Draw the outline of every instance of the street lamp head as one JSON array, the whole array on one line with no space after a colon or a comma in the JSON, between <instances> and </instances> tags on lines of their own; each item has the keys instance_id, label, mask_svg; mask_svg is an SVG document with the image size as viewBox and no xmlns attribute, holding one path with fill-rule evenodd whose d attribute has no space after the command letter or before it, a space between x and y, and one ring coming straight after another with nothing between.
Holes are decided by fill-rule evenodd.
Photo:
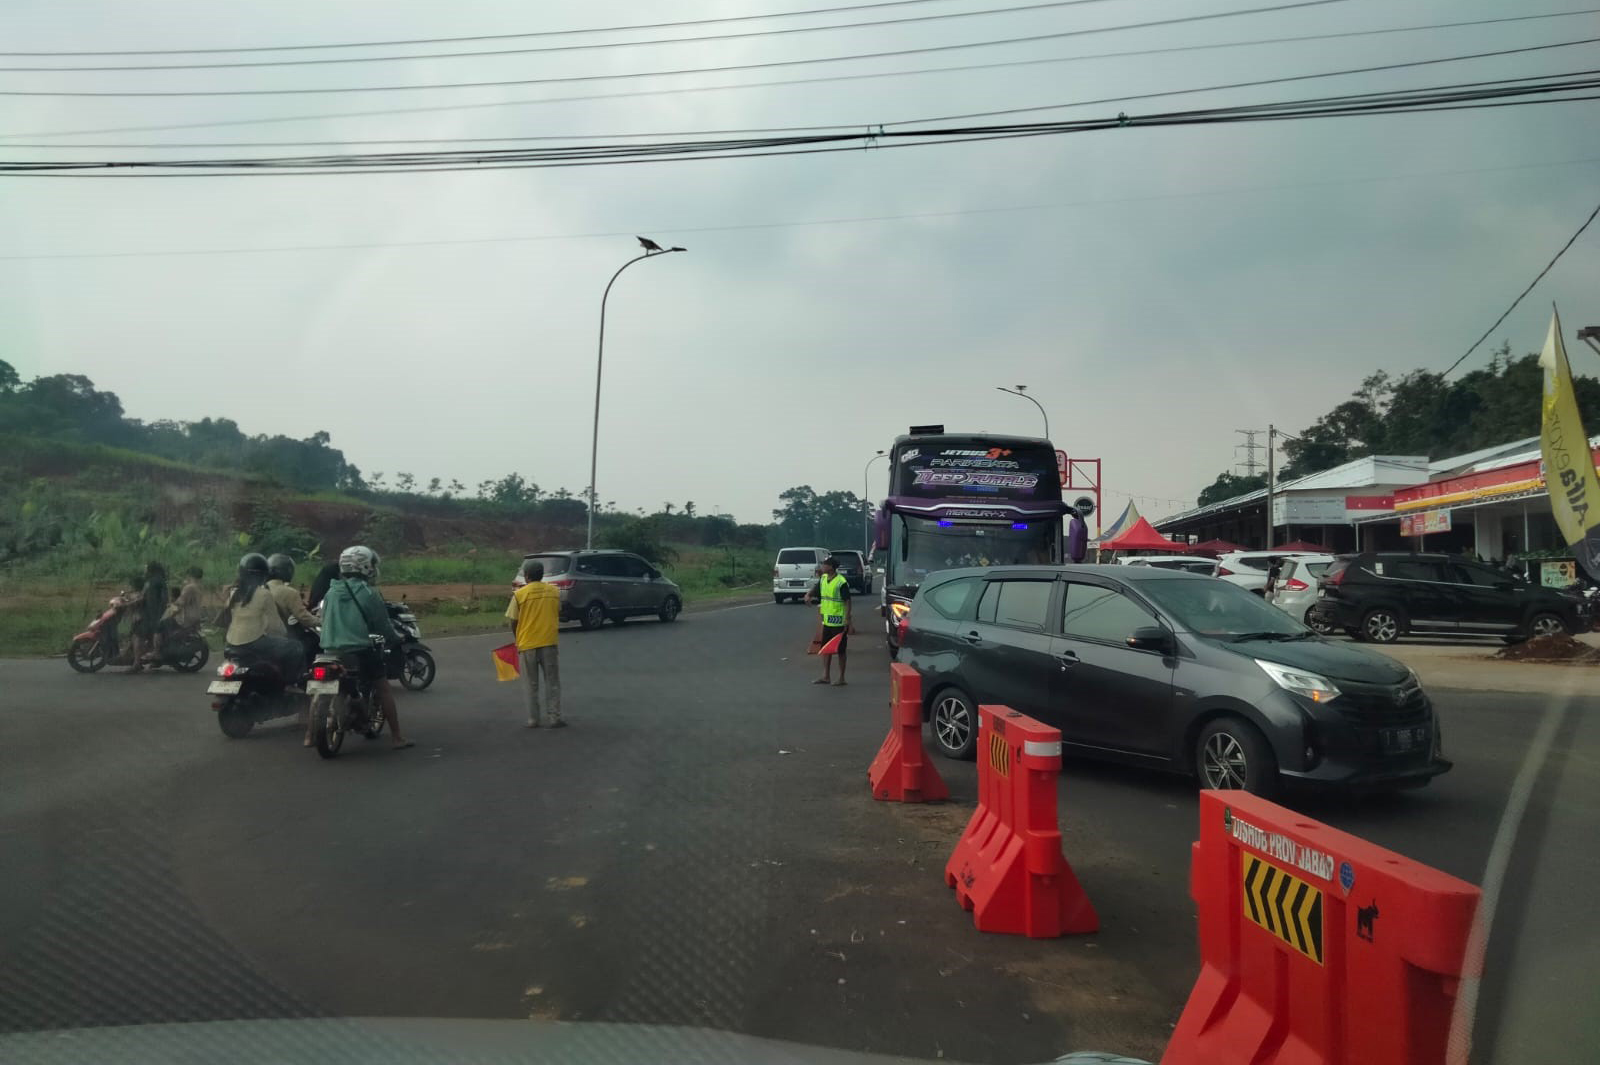
<instances>
[{"instance_id":1,"label":"street lamp head","mask_svg":"<svg viewBox=\"0 0 1600 1065\"><path fill-rule=\"evenodd\" d=\"M1019 384L1015 386L1017 391L1026 391L1027 385L1023 384Z\"/></svg>"},{"instance_id":2,"label":"street lamp head","mask_svg":"<svg viewBox=\"0 0 1600 1065\"><path fill-rule=\"evenodd\" d=\"M674 246L667 250L673 252L685 252L688 250L686 248L679 246Z\"/></svg>"},{"instance_id":3,"label":"street lamp head","mask_svg":"<svg viewBox=\"0 0 1600 1065\"><path fill-rule=\"evenodd\" d=\"M649 238L638 236L636 238L641 246L647 253L655 253L665 251L658 243Z\"/></svg>"}]
</instances>

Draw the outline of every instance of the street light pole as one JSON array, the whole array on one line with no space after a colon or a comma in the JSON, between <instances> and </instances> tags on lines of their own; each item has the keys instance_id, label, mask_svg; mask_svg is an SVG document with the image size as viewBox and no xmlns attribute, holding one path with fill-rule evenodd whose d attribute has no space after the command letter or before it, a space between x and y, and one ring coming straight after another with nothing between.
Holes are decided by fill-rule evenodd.
<instances>
[{"instance_id":1,"label":"street light pole","mask_svg":"<svg viewBox=\"0 0 1600 1065\"><path fill-rule=\"evenodd\" d=\"M1048 414L1040 403L1033 397L1026 393L1026 385L1018 384L1014 389L996 386L997 390L1029 400L1039 409L1044 422L1044 435L1047 440L1050 436Z\"/></svg>"},{"instance_id":2,"label":"street light pole","mask_svg":"<svg viewBox=\"0 0 1600 1065\"><path fill-rule=\"evenodd\" d=\"M588 514L586 541L586 549L592 549L597 493L596 483L597 463L598 423L600 408L606 309L611 288L621 273L634 263L663 254L687 251L681 247L662 248L653 241L638 237L644 253L624 263L613 275L603 293L600 315L599 338L597 353L596 381L591 446L591 474L587 492Z\"/></svg>"},{"instance_id":3,"label":"street light pole","mask_svg":"<svg viewBox=\"0 0 1600 1065\"><path fill-rule=\"evenodd\" d=\"M863 562L871 552L870 527L870 517L871 511L868 481L868 472L873 463L886 456L886 452L880 449L875 454L864 466L863 477L863 493L862 498L864 511L863 518L864 533Z\"/></svg>"}]
</instances>

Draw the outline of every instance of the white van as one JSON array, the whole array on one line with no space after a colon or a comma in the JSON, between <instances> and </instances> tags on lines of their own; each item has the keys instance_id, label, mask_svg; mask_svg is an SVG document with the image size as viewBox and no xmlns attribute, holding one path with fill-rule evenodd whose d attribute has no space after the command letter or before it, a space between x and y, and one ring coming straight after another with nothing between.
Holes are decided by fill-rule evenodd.
<instances>
[{"instance_id":1,"label":"white van","mask_svg":"<svg viewBox=\"0 0 1600 1065\"><path fill-rule=\"evenodd\" d=\"M779 550L773 569L772 586L774 603L782 604L786 599L801 600L818 584L820 563L829 556L829 550L813 547L786 547Z\"/></svg>"}]
</instances>

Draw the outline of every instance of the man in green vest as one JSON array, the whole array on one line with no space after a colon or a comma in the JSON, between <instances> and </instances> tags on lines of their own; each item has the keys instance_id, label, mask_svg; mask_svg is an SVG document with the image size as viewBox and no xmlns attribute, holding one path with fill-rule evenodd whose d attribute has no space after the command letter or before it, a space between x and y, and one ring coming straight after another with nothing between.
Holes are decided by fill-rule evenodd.
<instances>
[{"instance_id":1,"label":"man in green vest","mask_svg":"<svg viewBox=\"0 0 1600 1065\"><path fill-rule=\"evenodd\" d=\"M832 654L821 654L825 674L812 683L839 686L845 686L846 652L848 636L851 626L851 611L850 592L846 578L838 574L838 561L830 555L821 565L821 576L814 592L820 607L823 646L838 637L837 652L841 675L836 683L831 681Z\"/></svg>"}]
</instances>

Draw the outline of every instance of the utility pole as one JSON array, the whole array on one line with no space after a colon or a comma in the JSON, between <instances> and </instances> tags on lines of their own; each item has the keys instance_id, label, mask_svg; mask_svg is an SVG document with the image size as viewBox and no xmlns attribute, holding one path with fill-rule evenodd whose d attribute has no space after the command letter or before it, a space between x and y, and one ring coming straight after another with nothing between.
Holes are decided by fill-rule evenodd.
<instances>
[{"instance_id":1,"label":"utility pole","mask_svg":"<svg viewBox=\"0 0 1600 1065\"><path fill-rule=\"evenodd\" d=\"M1244 444L1235 446L1236 452L1242 449L1245 453L1244 468L1245 476L1252 477L1256 475L1261 467L1261 463L1256 457L1256 452L1262 448L1256 441L1256 437L1263 432L1258 429L1236 429L1235 432L1244 436L1247 440Z\"/></svg>"},{"instance_id":2,"label":"utility pole","mask_svg":"<svg viewBox=\"0 0 1600 1065\"><path fill-rule=\"evenodd\" d=\"M1270 424L1267 431L1266 457L1267 479L1266 512L1266 540L1264 550L1270 550L1274 536L1273 499L1275 488L1275 445L1276 431L1274 425Z\"/></svg>"}]
</instances>

